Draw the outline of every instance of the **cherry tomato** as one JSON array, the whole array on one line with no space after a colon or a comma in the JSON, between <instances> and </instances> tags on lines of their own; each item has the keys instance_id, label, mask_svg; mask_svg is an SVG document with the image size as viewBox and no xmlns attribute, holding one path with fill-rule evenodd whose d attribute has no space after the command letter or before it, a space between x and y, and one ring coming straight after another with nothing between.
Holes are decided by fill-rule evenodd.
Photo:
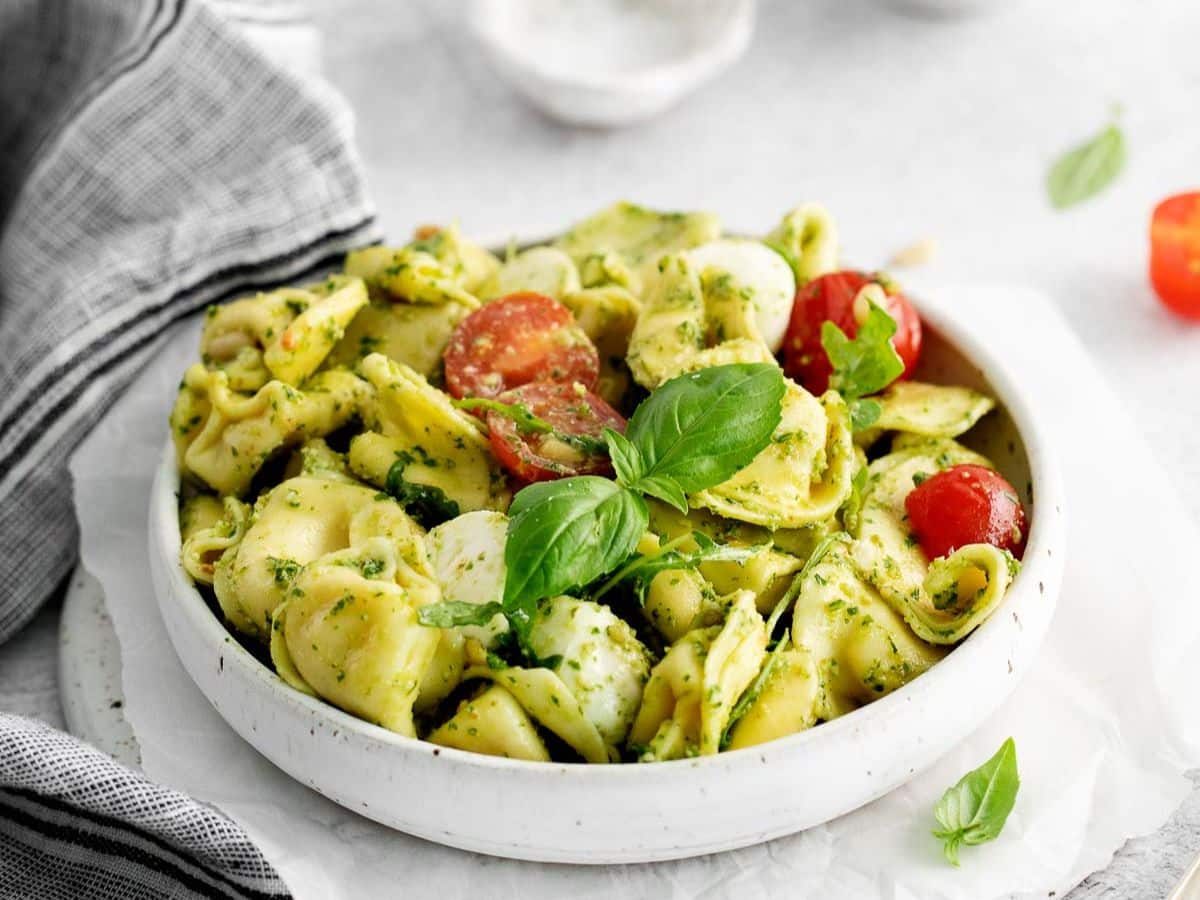
<instances>
[{"instance_id":1,"label":"cherry tomato","mask_svg":"<svg viewBox=\"0 0 1200 900\"><path fill-rule=\"evenodd\" d=\"M490 411L485 415L493 451L498 460L520 481L527 483L578 475L612 474L611 462L603 446L602 432L607 426L624 434L627 421L601 398L577 384L533 382L503 393L496 399L503 403L521 406L554 428L554 433L523 430L514 419L499 412Z\"/></svg>"},{"instance_id":2,"label":"cherry tomato","mask_svg":"<svg viewBox=\"0 0 1200 900\"><path fill-rule=\"evenodd\" d=\"M1150 232L1151 245L1150 266L1150 278L1156 292L1164 304L1175 313L1192 318L1200 318L1200 192L1191 192L1170 197L1162 201L1154 210Z\"/></svg>"},{"instance_id":3,"label":"cherry tomato","mask_svg":"<svg viewBox=\"0 0 1200 900\"><path fill-rule=\"evenodd\" d=\"M595 386L600 372L597 350L566 307L551 298L536 293L516 293L491 302L467 316L457 327L451 337L444 355L446 386L456 399L469 396L493 398L507 390L530 382L541 381L568 383L578 382L591 391Z\"/></svg>"},{"instance_id":4,"label":"cherry tomato","mask_svg":"<svg viewBox=\"0 0 1200 900\"><path fill-rule=\"evenodd\" d=\"M968 544L985 543L1011 551L1019 557L1023 551L1026 534L1026 516L1015 490L1003 476L982 466L965 464L954 466L929 477L907 495L905 504L910 524L915 532L926 555L931 559L948 555L956 549Z\"/></svg>"},{"instance_id":5,"label":"cherry tomato","mask_svg":"<svg viewBox=\"0 0 1200 900\"><path fill-rule=\"evenodd\" d=\"M798 290L794 302L789 325L784 342L784 367L786 374L800 383L811 393L819 395L827 389L832 369L821 341L821 326L826 321L832 321L850 338L856 337L860 323L855 315L854 300L861 289L874 281L881 284L887 293L887 311L896 322L898 328L891 341L906 366L901 378L910 377L918 362L922 339L921 322L911 302L891 284L860 272L846 270L820 276Z\"/></svg>"}]
</instances>

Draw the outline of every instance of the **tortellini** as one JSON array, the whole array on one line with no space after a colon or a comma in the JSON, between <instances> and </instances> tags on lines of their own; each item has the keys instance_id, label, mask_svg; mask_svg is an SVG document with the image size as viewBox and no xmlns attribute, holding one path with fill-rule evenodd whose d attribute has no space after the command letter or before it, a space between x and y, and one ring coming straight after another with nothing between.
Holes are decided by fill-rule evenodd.
<instances>
[{"instance_id":1,"label":"tortellini","mask_svg":"<svg viewBox=\"0 0 1200 900\"><path fill-rule=\"evenodd\" d=\"M505 510L511 497L501 471L491 452L490 445L471 418L454 407L448 397L410 369L379 354L371 354L361 364L365 376L375 389L374 408L367 418L371 429L352 438L349 453L349 467L362 479L394 493L406 492L411 501L434 505L441 519L479 509Z\"/></svg>"},{"instance_id":2,"label":"tortellini","mask_svg":"<svg viewBox=\"0 0 1200 900\"><path fill-rule=\"evenodd\" d=\"M374 293L391 300L431 304L458 303L471 309L480 304L474 293L499 268L499 262L492 254L462 238L455 226L435 229L402 248L371 247L351 252L344 261L346 274L363 278Z\"/></svg>"},{"instance_id":3,"label":"tortellini","mask_svg":"<svg viewBox=\"0 0 1200 900\"><path fill-rule=\"evenodd\" d=\"M783 402L783 418L770 444L747 466L727 481L690 498L697 504L719 515L772 528L794 529L813 525L830 519L850 494L855 460L849 418L845 402L836 393L828 392L819 401L789 380Z\"/></svg>"},{"instance_id":4,"label":"tortellini","mask_svg":"<svg viewBox=\"0 0 1200 900\"><path fill-rule=\"evenodd\" d=\"M394 501L367 487L300 475L276 486L257 503L252 522L236 542L227 547L215 567L213 582L217 598L227 619L241 632L265 640L269 635L272 612L286 599L291 583L303 566L331 552L352 546L352 531L360 531L383 514L391 517L390 527L380 529L385 532L406 528L408 518ZM243 527L235 515L229 524L235 532ZM214 530L219 534L226 523L218 523Z\"/></svg>"},{"instance_id":5,"label":"tortellini","mask_svg":"<svg viewBox=\"0 0 1200 900\"><path fill-rule=\"evenodd\" d=\"M992 465L957 441L997 404L969 387L900 380L866 399L846 385L817 397L785 376L779 424L762 451L723 482L687 495L660 472L637 473L653 454L635 444L625 451L612 435L562 433L576 421L595 421L596 393L614 408L604 423L627 422L645 395L676 375L734 362L776 366L799 288L839 267L836 225L822 206L801 204L762 239L726 235L713 214L662 212L620 202L576 224L557 240L496 255L464 238L456 227L422 227L407 245L351 251L341 273L213 306L204 320L199 361L186 371L169 420L179 471L180 563L229 628L269 659L282 684L401 735L459 750L533 762L650 763L749 747L819 726L887 695L930 669L996 610L1020 565L1011 554L989 544L968 544L929 560L906 515L905 498L929 476L957 464ZM509 539L526 521L545 528L548 558L564 552L551 532L575 513L529 503L513 521L506 515L515 492L562 471L513 460L531 434L532 446L596 462L593 478L610 477L603 454L612 445L622 485L591 484L628 502L640 518L587 532L596 542L624 532L618 556L603 573L525 595L541 547ZM485 305L522 291L552 297L575 317L569 339L597 357L570 370L579 381L543 407L501 396L484 401L459 389L447 346L508 354L513 389L563 374L540 359L558 337L521 344L521 321L474 333L462 322ZM482 316L506 316L514 307L491 306Z\"/></svg>"},{"instance_id":6,"label":"tortellini","mask_svg":"<svg viewBox=\"0 0 1200 900\"><path fill-rule=\"evenodd\" d=\"M992 468L989 460L953 441L945 439L932 441L889 454L871 463L854 542L853 557L860 571L923 640L936 644L954 644L982 622L1001 600L1014 573L1015 561L1007 553L989 545L966 545L947 557L930 563L908 527L903 499L923 478L954 465L971 464Z\"/></svg>"},{"instance_id":7,"label":"tortellini","mask_svg":"<svg viewBox=\"0 0 1200 900\"><path fill-rule=\"evenodd\" d=\"M200 363L187 370L172 417L173 433L182 470L221 494L244 495L260 468L279 451L305 439L330 434L360 413L370 393L370 386L351 373L340 370L323 371L307 381L302 389L272 379L250 396L233 391L224 372L208 370Z\"/></svg>"},{"instance_id":8,"label":"tortellini","mask_svg":"<svg viewBox=\"0 0 1200 900\"><path fill-rule=\"evenodd\" d=\"M747 591L741 591L728 599L728 611L723 625L689 632L672 646L651 672L629 739L644 761L672 759L692 755L709 755L718 752L735 703L757 675L766 657L767 636L764 622L755 609L754 595Z\"/></svg>"},{"instance_id":9,"label":"tortellini","mask_svg":"<svg viewBox=\"0 0 1200 900\"><path fill-rule=\"evenodd\" d=\"M787 214L776 228L766 236L765 243L780 252L792 267L797 285L801 286L822 275L835 271L838 267L838 241L836 225L827 211L819 203L804 204Z\"/></svg>"},{"instance_id":10,"label":"tortellini","mask_svg":"<svg viewBox=\"0 0 1200 900\"><path fill-rule=\"evenodd\" d=\"M555 243L580 265L593 256L614 253L642 279L656 267L660 258L667 254L697 247L720 237L720 220L711 213L658 212L626 202L621 202L576 224Z\"/></svg>"}]
</instances>

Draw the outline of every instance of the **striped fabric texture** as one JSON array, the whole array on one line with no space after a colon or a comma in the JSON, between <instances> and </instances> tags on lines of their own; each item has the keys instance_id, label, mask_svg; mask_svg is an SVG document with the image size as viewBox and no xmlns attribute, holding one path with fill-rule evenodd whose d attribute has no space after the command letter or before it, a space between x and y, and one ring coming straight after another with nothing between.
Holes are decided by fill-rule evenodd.
<instances>
[{"instance_id":1,"label":"striped fabric texture","mask_svg":"<svg viewBox=\"0 0 1200 900\"><path fill-rule=\"evenodd\" d=\"M372 214L352 145L350 116L330 93L307 86L265 60L216 13L193 0L6 0L0 7L0 580L0 641L26 622L63 579L75 557L77 538L66 459L175 320L232 293L291 279L375 237Z\"/></svg>"},{"instance_id":2,"label":"striped fabric texture","mask_svg":"<svg viewBox=\"0 0 1200 900\"><path fill-rule=\"evenodd\" d=\"M271 23L297 30L296 2L244 0L228 11L193 0L5 0L0 5L0 642L15 633L63 582L78 552L67 457L161 343L172 323L214 301L303 277L377 237L346 109L332 92L275 64L260 49ZM242 831L219 812L147 780L68 736L27 719L0 713L0 898L287 897L287 888ZM250 16L256 29L251 43L232 22Z\"/></svg>"}]
</instances>

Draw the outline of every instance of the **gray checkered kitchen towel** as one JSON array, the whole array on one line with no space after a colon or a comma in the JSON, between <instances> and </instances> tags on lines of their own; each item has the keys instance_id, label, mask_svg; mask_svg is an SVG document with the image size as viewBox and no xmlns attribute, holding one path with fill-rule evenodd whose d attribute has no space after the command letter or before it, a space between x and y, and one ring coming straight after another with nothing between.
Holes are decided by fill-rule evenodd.
<instances>
[{"instance_id":1,"label":"gray checkered kitchen towel","mask_svg":"<svg viewBox=\"0 0 1200 900\"><path fill-rule=\"evenodd\" d=\"M77 537L66 458L179 318L233 293L295 279L377 236L353 144L349 114L329 91L296 80L238 35L225 17L197 0L4 0L0 5L0 642L11 636L58 587L75 559ZM283 896L287 889L241 831L217 812L143 779L67 736L18 717L0 715L0 896L101 897Z\"/></svg>"}]
</instances>

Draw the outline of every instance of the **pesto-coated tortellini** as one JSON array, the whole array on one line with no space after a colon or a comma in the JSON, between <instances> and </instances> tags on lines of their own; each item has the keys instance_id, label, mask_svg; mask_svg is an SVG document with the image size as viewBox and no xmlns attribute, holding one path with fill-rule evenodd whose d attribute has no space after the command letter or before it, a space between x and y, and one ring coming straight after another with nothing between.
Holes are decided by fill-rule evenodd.
<instances>
[{"instance_id":1,"label":"pesto-coated tortellini","mask_svg":"<svg viewBox=\"0 0 1200 900\"><path fill-rule=\"evenodd\" d=\"M373 410L367 417L371 430L355 436L350 445L349 464L352 471L364 480L387 490L408 503L433 506L438 519L451 518L459 513L482 509L506 510L510 496L502 473L491 452L490 445L472 418L454 407L448 396L432 386L416 372L379 354L372 354L362 362L363 373L376 390Z\"/></svg>"},{"instance_id":2,"label":"pesto-coated tortellini","mask_svg":"<svg viewBox=\"0 0 1200 900\"><path fill-rule=\"evenodd\" d=\"M980 419L994 408L995 404L990 397L965 387L937 385L912 381L896 381L880 395L881 413L873 428L882 431L894 430L931 438L955 438L971 429Z\"/></svg>"},{"instance_id":3,"label":"pesto-coated tortellini","mask_svg":"<svg viewBox=\"0 0 1200 900\"><path fill-rule=\"evenodd\" d=\"M486 301L514 293L533 292L561 301L565 295L581 290L582 286L577 268L570 256L560 249L545 246L532 248L518 253L495 270L478 291L481 300Z\"/></svg>"},{"instance_id":4,"label":"pesto-coated tortellini","mask_svg":"<svg viewBox=\"0 0 1200 900\"><path fill-rule=\"evenodd\" d=\"M837 227L819 204L799 205L762 239L723 234L716 216L703 212L662 212L620 202L576 224L558 239L494 254L450 227L423 226L404 246L360 248L321 281L246 296L207 311L198 362L186 371L169 420L179 472L180 563L230 630L263 646L282 684L394 732L458 750L526 761L594 764L675 760L753 746L811 729L891 693L925 672L996 610L1019 567L1027 518L1011 485L993 473L961 470L925 485L925 480L958 464L991 465L957 441L997 404L978 390L895 377L882 288L872 284L856 297L857 332L804 350L829 356L831 389L817 397L786 375L799 361L783 347L801 287L839 268ZM956 491L984 491L1011 519L986 531L939 519Z\"/></svg>"},{"instance_id":5,"label":"pesto-coated tortellini","mask_svg":"<svg viewBox=\"0 0 1200 900\"><path fill-rule=\"evenodd\" d=\"M513 695L499 684L488 687L478 695L461 703L453 716L430 733L427 739L434 744L490 755L534 761L550 761L550 756L531 719Z\"/></svg>"},{"instance_id":6,"label":"pesto-coated tortellini","mask_svg":"<svg viewBox=\"0 0 1200 900\"><path fill-rule=\"evenodd\" d=\"M376 300L361 310L347 328L344 335L330 355L328 363L353 368L369 355L379 353L414 370L425 378L431 378L439 371L444 351L455 328L471 310L470 306L455 302L434 305Z\"/></svg>"},{"instance_id":7,"label":"pesto-coated tortellini","mask_svg":"<svg viewBox=\"0 0 1200 900\"><path fill-rule=\"evenodd\" d=\"M945 439L923 443L885 456L871 463L853 547L853 558L860 571L923 640L936 644L955 644L986 619L1005 593L1017 565L1009 554L990 545L971 544L960 548L948 557L930 563L909 527L903 500L923 478L955 465L972 464L992 468L988 460L952 440Z\"/></svg>"},{"instance_id":8,"label":"pesto-coated tortellini","mask_svg":"<svg viewBox=\"0 0 1200 900\"><path fill-rule=\"evenodd\" d=\"M836 224L823 206L813 203L806 203L788 213L776 227L765 238L765 243L783 255L793 269L797 286L801 286L820 276L838 270L838 240Z\"/></svg>"},{"instance_id":9,"label":"pesto-coated tortellini","mask_svg":"<svg viewBox=\"0 0 1200 900\"><path fill-rule=\"evenodd\" d=\"M702 245L720 237L720 221L714 214L702 212L658 212L626 202L620 202L576 224L556 242L556 246L564 250L580 265L588 258L598 254L614 253L643 278L653 270L662 256Z\"/></svg>"},{"instance_id":10,"label":"pesto-coated tortellini","mask_svg":"<svg viewBox=\"0 0 1200 900\"><path fill-rule=\"evenodd\" d=\"M468 669L464 677L489 679L506 688L518 701L526 712L541 725L562 740L586 761L592 763L604 763L616 760L616 749L606 742L597 727L587 716L580 701L556 673L546 668L526 668L513 666L497 669L485 666Z\"/></svg>"},{"instance_id":11,"label":"pesto-coated tortellini","mask_svg":"<svg viewBox=\"0 0 1200 900\"><path fill-rule=\"evenodd\" d=\"M351 252L344 263L347 275L361 277L378 296L401 301L433 304L458 303L473 309L480 304L474 293L498 268L499 262L492 254L463 238L455 226L435 229L402 248L370 247Z\"/></svg>"},{"instance_id":12,"label":"pesto-coated tortellini","mask_svg":"<svg viewBox=\"0 0 1200 900\"><path fill-rule=\"evenodd\" d=\"M692 502L720 515L772 528L799 528L826 521L832 517L850 494L855 460L849 418L845 402L836 393L828 392L819 401L789 380L783 402L783 418L770 444L747 466L726 482L695 495Z\"/></svg>"},{"instance_id":13,"label":"pesto-coated tortellini","mask_svg":"<svg viewBox=\"0 0 1200 900\"><path fill-rule=\"evenodd\" d=\"M371 391L368 384L349 372L335 370L319 373L299 388L272 379L250 397L231 390L226 374L196 365L187 370L172 419L174 437L183 473L193 476L220 494L243 495L261 466L281 450L310 438L328 435L358 415Z\"/></svg>"},{"instance_id":14,"label":"pesto-coated tortellini","mask_svg":"<svg viewBox=\"0 0 1200 900\"><path fill-rule=\"evenodd\" d=\"M708 755L717 753L735 704L760 671L766 656L767 637L765 624L755 609L753 593L742 591L730 597L725 622L721 625L690 632L674 644L651 672L629 739L645 761L671 759L691 755Z\"/></svg>"},{"instance_id":15,"label":"pesto-coated tortellini","mask_svg":"<svg viewBox=\"0 0 1200 900\"><path fill-rule=\"evenodd\" d=\"M241 632L263 640L269 637L271 614L286 598L293 579L304 565L325 555L352 546L352 530L401 534L411 523L397 503L368 487L302 475L277 485L257 503L253 519L235 545L229 546L215 566L213 582L217 598L229 622Z\"/></svg>"},{"instance_id":16,"label":"pesto-coated tortellini","mask_svg":"<svg viewBox=\"0 0 1200 900\"><path fill-rule=\"evenodd\" d=\"M775 358L758 328L756 311L750 298L741 295L730 276L716 273L704 283L700 272L685 253L662 258L656 272L649 276L641 311L630 338L627 363L636 381L644 387L653 389L676 375L709 367L737 363L771 363Z\"/></svg>"},{"instance_id":17,"label":"pesto-coated tortellini","mask_svg":"<svg viewBox=\"0 0 1200 900\"><path fill-rule=\"evenodd\" d=\"M290 666L316 695L358 716L400 734L416 736L412 709L418 698L424 675L438 650L439 631L421 626L416 618L420 607L438 599L436 585L389 554L395 554L386 538L373 538L357 548L330 554L303 567L289 589L287 602L276 615Z\"/></svg>"}]
</instances>

